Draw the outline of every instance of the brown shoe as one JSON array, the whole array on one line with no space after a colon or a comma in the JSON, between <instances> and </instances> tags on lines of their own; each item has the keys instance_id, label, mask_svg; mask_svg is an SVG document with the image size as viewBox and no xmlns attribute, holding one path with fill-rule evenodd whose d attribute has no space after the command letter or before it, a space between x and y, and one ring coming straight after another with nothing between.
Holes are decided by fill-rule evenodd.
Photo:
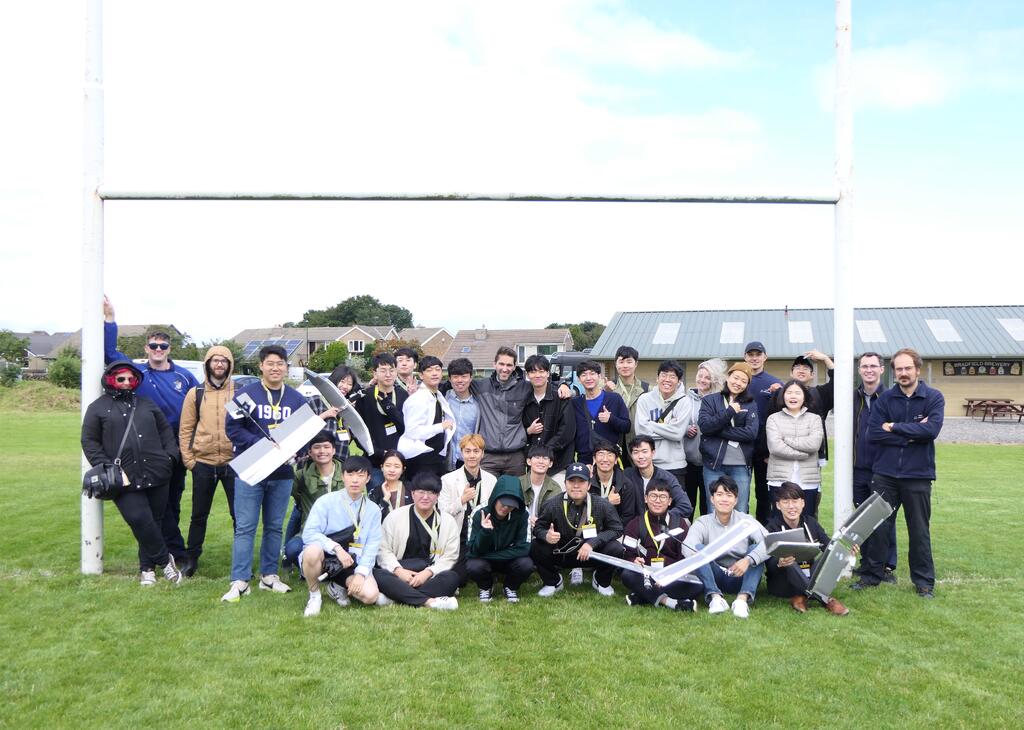
<instances>
[{"instance_id":1,"label":"brown shoe","mask_svg":"<svg viewBox=\"0 0 1024 730\"><path fill-rule=\"evenodd\" d=\"M793 609L800 613L806 613L807 609L807 597L803 595L792 596L790 603Z\"/></svg>"},{"instance_id":2,"label":"brown shoe","mask_svg":"<svg viewBox=\"0 0 1024 730\"><path fill-rule=\"evenodd\" d=\"M825 607L832 615L843 616L849 614L849 609L846 607L835 598L830 598L825 605Z\"/></svg>"}]
</instances>

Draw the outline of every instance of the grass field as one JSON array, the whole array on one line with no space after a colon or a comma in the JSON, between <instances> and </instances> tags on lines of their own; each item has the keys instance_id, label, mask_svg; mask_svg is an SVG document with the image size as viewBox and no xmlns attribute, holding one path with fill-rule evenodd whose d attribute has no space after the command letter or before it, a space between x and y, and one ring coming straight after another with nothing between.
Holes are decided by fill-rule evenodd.
<instances>
[{"instance_id":1,"label":"grass field","mask_svg":"<svg viewBox=\"0 0 1024 730\"><path fill-rule=\"evenodd\" d=\"M545 727L632 728L671 724L692 727L1020 727L1024 636L1024 572L1021 567L1024 451L1019 447L941 445L931 527L939 582L935 601L918 600L911 588L902 551L898 587L884 586L863 596L842 587L836 595L852 609L849 617L835 618L819 609L800 617L785 602L762 595L749 620L626 607L617 582L615 599L601 598L588 587L565 592L546 602L535 597L536 578L525 587L523 603L479 605L473 591L452 614L400 607L340 609L327 601L318 619L302 619L305 592L294 574L285 577L297 590L284 596L255 591L235 606L218 602L227 585L231 541L226 506L218 496L200 574L181 586L138 587L132 536L112 505L106 507L106 560L104 576L79 575L78 414L71 412L21 413L3 409L0 413L0 697L0 726L21 727Z\"/></svg>"}]
</instances>

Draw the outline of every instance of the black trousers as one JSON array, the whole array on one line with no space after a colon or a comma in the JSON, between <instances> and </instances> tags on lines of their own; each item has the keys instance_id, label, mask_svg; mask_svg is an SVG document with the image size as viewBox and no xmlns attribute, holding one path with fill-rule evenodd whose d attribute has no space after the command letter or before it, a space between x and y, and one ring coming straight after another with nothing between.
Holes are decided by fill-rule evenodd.
<instances>
[{"instance_id":1,"label":"black trousers","mask_svg":"<svg viewBox=\"0 0 1024 730\"><path fill-rule=\"evenodd\" d=\"M448 570L437 573L419 587L412 587L393 573L379 568L374 568L373 575L380 591L395 602L413 606L423 606L429 598L435 598L445 596L453 596L459 585L458 575L454 571ZM418 572L429 565L427 561L416 559L398 561L402 567Z\"/></svg>"},{"instance_id":2,"label":"black trousers","mask_svg":"<svg viewBox=\"0 0 1024 730\"><path fill-rule=\"evenodd\" d=\"M466 562L466 570L469 576L477 585L480 589L489 590L493 588L495 572L504 575L504 586L509 589L515 591L528 579L535 567L532 559L528 556L504 560L488 560L481 558L469 557Z\"/></svg>"},{"instance_id":3,"label":"black trousers","mask_svg":"<svg viewBox=\"0 0 1024 730\"><path fill-rule=\"evenodd\" d=\"M690 518L691 523L696 516L696 510L699 498L700 508L700 515L705 515L710 513L710 508L708 504L704 486L703 469L702 465L691 464L687 463L684 488L693 507L693 511Z\"/></svg>"},{"instance_id":4,"label":"black trousers","mask_svg":"<svg viewBox=\"0 0 1024 730\"><path fill-rule=\"evenodd\" d=\"M192 471L192 507L186 553L191 558L196 559L201 555L206 533L208 519L218 482L222 483L233 525L235 520L234 509L234 491L235 473L228 465L214 466L197 461Z\"/></svg>"},{"instance_id":5,"label":"black trousers","mask_svg":"<svg viewBox=\"0 0 1024 730\"><path fill-rule=\"evenodd\" d=\"M664 594L673 599L696 599L703 594L703 584L684 581L677 581L665 587L652 582L649 587L645 587L642 574L630 571L623 570L620 576L622 582L626 589L640 597L642 603L655 605L659 597Z\"/></svg>"},{"instance_id":6,"label":"black trousers","mask_svg":"<svg viewBox=\"0 0 1024 730\"><path fill-rule=\"evenodd\" d=\"M179 527L181 501L185 486L185 481L187 470L179 457L175 460L170 479L165 508L162 513L161 527L164 541L168 551L178 559L184 557L186 553L185 542Z\"/></svg>"},{"instance_id":7,"label":"black trousers","mask_svg":"<svg viewBox=\"0 0 1024 730\"><path fill-rule=\"evenodd\" d=\"M130 528L138 544L139 565L141 571L153 570L158 566L165 565L168 561L168 552L160 526L168 498L168 485L166 483L147 489L129 492L114 500L115 505Z\"/></svg>"},{"instance_id":8,"label":"black trousers","mask_svg":"<svg viewBox=\"0 0 1024 730\"><path fill-rule=\"evenodd\" d=\"M898 479L876 474L873 478L872 488L897 510L902 506L907 527L909 541L908 560L911 579L917 588L930 590L934 588L935 578L930 539L931 481L926 479ZM884 575L884 568L890 545L891 535L895 532L896 510L886 521L875 530L862 547L861 580L870 584L881 582Z\"/></svg>"},{"instance_id":9,"label":"black trousers","mask_svg":"<svg viewBox=\"0 0 1024 730\"><path fill-rule=\"evenodd\" d=\"M811 582L796 563L780 569L772 560L766 565L766 586L769 593L775 597L788 598L799 595L805 595Z\"/></svg>"},{"instance_id":10,"label":"black trousers","mask_svg":"<svg viewBox=\"0 0 1024 730\"><path fill-rule=\"evenodd\" d=\"M531 557L545 586L553 586L558 583L561 569L583 567L594 568L597 583L603 587L609 586L615 571L615 567L599 561L580 561L577 556L579 551L566 554L554 554L556 546L550 544L543 540L535 539L531 547ZM612 541L602 546L599 552L615 557L622 558L624 554L624 546L617 541Z\"/></svg>"},{"instance_id":11,"label":"black trousers","mask_svg":"<svg viewBox=\"0 0 1024 730\"><path fill-rule=\"evenodd\" d=\"M853 496L854 506L857 507L871 495L872 491L871 485L872 475L870 470L855 467L853 477ZM889 538L889 549L885 562L888 569L895 570L897 566L897 544L895 520L879 526L878 530L888 529L890 533Z\"/></svg>"},{"instance_id":12,"label":"black trousers","mask_svg":"<svg viewBox=\"0 0 1024 730\"><path fill-rule=\"evenodd\" d=\"M756 499L756 506L755 517L763 525L767 520L773 507L769 493L769 489L767 481L767 463L768 453L762 453L755 447L752 463L754 482L754 495Z\"/></svg>"},{"instance_id":13,"label":"black trousers","mask_svg":"<svg viewBox=\"0 0 1024 730\"><path fill-rule=\"evenodd\" d=\"M445 458L433 451L429 451L406 460L406 467L403 478L407 483L411 483L412 478L418 473L423 472L427 472L435 474L440 477L446 472L446 463Z\"/></svg>"}]
</instances>

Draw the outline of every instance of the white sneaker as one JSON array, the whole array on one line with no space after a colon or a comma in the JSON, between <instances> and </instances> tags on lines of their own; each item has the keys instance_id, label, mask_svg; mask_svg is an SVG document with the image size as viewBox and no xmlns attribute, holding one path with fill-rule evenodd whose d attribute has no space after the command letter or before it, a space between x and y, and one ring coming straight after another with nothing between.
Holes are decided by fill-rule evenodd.
<instances>
[{"instance_id":1,"label":"white sneaker","mask_svg":"<svg viewBox=\"0 0 1024 730\"><path fill-rule=\"evenodd\" d=\"M222 596L221 601L224 602L234 603L239 601L241 596L247 594L250 590L248 582L239 580L232 581L229 591Z\"/></svg>"},{"instance_id":2,"label":"white sneaker","mask_svg":"<svg viewBox=\"0 0 1024 730\"><path fill-rule=\"evenodd\" d=\"M606 586L602 586L597 582L596 573L592 579L592 586L597 592L603 596L610 597L615 595L614 590L611 585Z\"/></svg>"},{"instance_id":3,"label":"white sneaker","mask_svg":"<svg viewBox=\"0 0 1024 730\"><path fill-rule=\"evenodd\" d=\"M556 593L564 589L564 582L560 576L557 584L553 586L544 585L538 592L538 596L545 598L551 597Z\"/></svg>"},{"instance_id":4,"label":"white sneaker","mask_svg":"<svg viewBox=\"0 0 1024 730\"><path fill-rule=\"evenodd\" d=\"M734 616L745 619L749 617L749 606L747 601L742 599L736 598L732 604L732 612Z\"/></svg>"},{"instance_id":5,"label":"white sneaker","mask_svg":"<svg viewBox=\"0 0 1024 730\"><path fill-rule=\"evenodd\" d=\"M717 614L726 612L729 608L729 604L720 594L716 594L712 598L709 605L708 612L710 614Z\"/></svg>"},{"instance_id":6,"label":"white sneaker","mask_svg":"<svg viewBox=\"0 0 1024 730\"><path fill-rule=\"evenodd\" d=\"M168 554L168 561L163 570L164 577L169 581L175 584L179 584L183 581L184 575L177 567L173 555Z\"/></svg>"},{"instance_id":7,"label":"white sneaker","mask_svg":"<svg viewBox=\"0 0 1024 730\"><path fill-rule=\"evenodd\" d=\"M583 568L575 568L570 571L570 585L575 586L582 585L583 581Z\"/></svg>"},{"instance_id":8,"label":"white sneaker","mask_svg":"<svg viewBox=\"0 0 1024 730\"><path fill-rule=\"evenodd\" d=\"M458 601L456 597L452 596L435 597L428 605L428 607L439 610L454 610L458 609Z\"/></svg>"},{"instance_id":9,"label":"white sneaker","mask_svg":"<svg viewBox=\"0 0 1024 730\"><path fill-rule=\"evenodd\" d=\"M331 598L341 607L346 607L350 605L349 597L346 589L342 586L333 581L327 582L327 595Z\"/></svg>"},{"instance_id":10,"label":"white sneaker","mask_svg":"<svg viewBox=\"0 0 1024 730\"><path fill-rule=\"evenodd\" d=\"M382 592L380 592L376 600L376 605L381 607L386 606L392 605L394 602Z\"/></svg>"},{"instance_id":11,"label":"white sneaker","mask_svg":"<svg viewBox=\"0 0 1024 730\"><path fill-rule=\"evenodd\" d=\"M320 592L318 591L315 593L310 593L307 603L304 610L304 617L311 617L319 615L321 611L322 599Z\"/></svg>"},{"instance_id":12,"label":"white sneaker","mask_svg":"<svg viewBox=\"0 0 1024 730\"><path fill-rule=\"evenodd\" d=\"M271 574L262 576L259 583L259 588L277 593L285 593L290 592L291 588L286 584L282 582L277 574Z\"/></svg>"},{"instance_id":13,"label":"white sneaker","mask_svg":"<svg viewBox=\"0 0 1024 730\"><path fill-rule=\"evenodd\" d=\"M140 572L140 585L144 587L152 586L156 584L156 576L155 571L151 570Z\"/></svg>"}]
</instances>

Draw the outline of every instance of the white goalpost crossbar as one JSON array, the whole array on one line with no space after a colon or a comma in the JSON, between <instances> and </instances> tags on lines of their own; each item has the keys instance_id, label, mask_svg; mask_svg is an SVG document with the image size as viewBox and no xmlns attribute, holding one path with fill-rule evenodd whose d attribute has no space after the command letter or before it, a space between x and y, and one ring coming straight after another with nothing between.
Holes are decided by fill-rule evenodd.
<instances>
[{"instance_id":1,"label":"white goalpost crossbar","mask_svg":"<svg viewBox=\"0 0 1024 730\"><path fill-rule=\"evenodd\" d=\"M834 343L835 379L834 432L834 525L841 525L852 511L853 313L850 291L852 236L852 87L851 0L835 0L835 151L834 190L807 194L762 192L728 193L700 193L659 196L584 194L433 192L382 193L372 192L227 191L132 191L106 190L103 186L104 158L104 100L102 55L102 0L87 0L85 82L82 273L82 418L89 404L100 395L100 379L103 369L104 201L391 201L467 202L484 201L520 202L697 204L834 205ZM81 496L81 573L100 574L103 569L103 502ZM89 467L82 456L82 473Z\"/></svg>"}]
</instances>

